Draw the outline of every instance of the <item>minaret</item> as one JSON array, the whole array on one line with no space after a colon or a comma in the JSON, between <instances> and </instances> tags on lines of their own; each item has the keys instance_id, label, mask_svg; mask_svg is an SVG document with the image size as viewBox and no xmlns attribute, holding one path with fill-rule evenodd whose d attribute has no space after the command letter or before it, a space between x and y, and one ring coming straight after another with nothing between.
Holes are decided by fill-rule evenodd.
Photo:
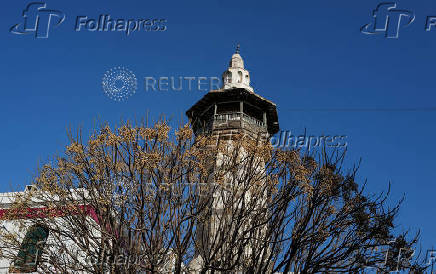
<instances>
[{"instance_id":1,"label":"minaret","mask_svg":"<svg viewBox=\"0 0 436 274\"><path fill-rule=\"evenodd\" d=\"M232 135L239 134L258 140L258 138L267 138L278 132L279 128L276 105L272 102L255 93L253 87L250 86L250 75L244 66L244 62L239 52L239 44L234 55L232 55L229 66L223 74L223 81L222 88L218 90L211 90L201 99L190 108L186 113L191 123L196 137L203 135L216 136L220 139L228 140L230 148L232 141ZM213 239L214 235L217 231L214 220L218 220L223 207L221 194L218 192L212 192L212 203L211 208L213 212L209 222L202 224L197 227L197 239L198 243L197 247L204 251L208 249L208 239ZM197 270L201 268L202 263L202 259L197 250L197 255L194 260L190 263L190 267ZM266 200L267 192L263 198L256 197L260 207ZM220 165L217 159L216 167ZM250 253L250 247L245 252Z\"/></svg>"},{"instance_id":2,"label":"minaret","mask_svg":"<svg viewBox=\"0 0 436 274\"><path fill-rule=\"evenodd\" d=\"M232 55L229 66L223 74L223 81L222 88L218 90L212 90L189 109L186 113L193 127L194 132L197 137L200 134L207 134L223 136L237 132L257 138L261 134L266 134L271 136L278 132L279 128L277 112L275 104L255 93L253 89L250 85L250 74L244 67L244 62L239 52L239 44L234 55Z\"/></svg>"}]
</instances>

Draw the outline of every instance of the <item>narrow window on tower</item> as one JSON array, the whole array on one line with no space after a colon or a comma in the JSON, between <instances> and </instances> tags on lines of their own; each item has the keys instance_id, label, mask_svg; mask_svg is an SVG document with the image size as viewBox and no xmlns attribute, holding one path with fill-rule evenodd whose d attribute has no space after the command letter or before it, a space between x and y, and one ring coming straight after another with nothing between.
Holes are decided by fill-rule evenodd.
<instances>
[{"instance_id":1,"label":"narrow window on tower","mask_svg":"<svg viewBox=\"0 0 436 274\"><path fill-rule=\"evenodd\" d=\"M231 72L227 72L226 75L226 77L225 82L228 83L232 83L232 73Z\"/></svg>"}]
</instances>

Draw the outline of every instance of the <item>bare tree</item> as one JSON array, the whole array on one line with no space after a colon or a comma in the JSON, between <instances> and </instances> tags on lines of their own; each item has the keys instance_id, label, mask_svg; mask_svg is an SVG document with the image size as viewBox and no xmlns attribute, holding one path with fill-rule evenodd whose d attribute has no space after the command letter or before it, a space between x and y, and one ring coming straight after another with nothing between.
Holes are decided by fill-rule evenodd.
<instances>
[{"instance_id":1,"label":"bare tree","mask_svg":"<svg viewBox=\"0 0 436 274\"><path fill-rule=\"evenodd\" d=\"M417 241L417 237L408 240L406 234L396 235L393 231L399 205L389 209L386 204L388 193L374 197L365 194L355 181L357 168L347 172L340 170L345 155L320 153L318 160L295 150L274 150L267 139L235 135L228 138L201 136L194 138L190 126L184 125L172 134L165 120L151 126L125 124L113 130L108 126L101 127L85 143L80 135L69 135L70 141L65 154L40 169L34 183L35 189L17 196L14 203L2 217L2 222L15 222L25 228L34 227L44 228L49 234L47 241L40 241L37 250L44 250L34 256L39 271L45 273L67 273L81 271L89 273L160 273L164 272L185 273L242 272L246 273L299 272L304 273L327 272L361 272L369 266L384 271L403 269L422 271L423 267L411 261L411 251ZM22 233L2 228L0 242L4 249L0 255L15 262L15 269L23 271L23 253L26 249ZM42 209L36 212L30 209L36 204ZM401 263L397 263L396 256L402 252Z\"/></svg>"}]
</instances>

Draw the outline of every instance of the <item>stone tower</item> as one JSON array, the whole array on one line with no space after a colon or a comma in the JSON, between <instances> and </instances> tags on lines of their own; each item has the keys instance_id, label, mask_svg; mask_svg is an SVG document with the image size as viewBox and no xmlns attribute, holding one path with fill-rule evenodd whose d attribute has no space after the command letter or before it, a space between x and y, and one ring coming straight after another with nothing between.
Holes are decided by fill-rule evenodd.
<instances>
[{"instance_id":1,"label":"stone tower","mask_svg":"<svg viewBox=\"0 0 436 274\"><path fill-rule=\"evenodd\" d=\"M192 125L195 136L205 135L216 136L220 139L228 140L230 147L231 145L232 135L241 134L257 140L258 137L265 138L273 135L279 131L278 116L275 104L255 93L253 88L250 84L250 75L244 66L244 62L239 52L239 45L236 52L232 55L229 66L222 76L222 88L218 90L212 90L208 93L189 109L186 113ZM217 230L213 223L222 211L222 199L219 193L213 192L211 208L213 212L209 222L205 225L197 226L199 232L197 236L197 241L204 244L197 244L203 251L207 249L207 239L213 238ZM191 269L200 269L202 264L202 258L198 254L190 264ZM259 205L266 200L266 197L260 199ZM252 252L249 249L245 252ZM214 165L220 165L218 162Z\"/></svg>"},{"instance_id":2,"label":"stone tower","mask_svg":"<svg viewBox=\"0 0 436 274\"><path fill-rule=\"evenodd\" d=\"M237 132L249 135L255 138L261 134L265 134L272 135L278 132L279 128L277 111L275 104L255 93L253 89L250 85L250 74L244 67L244 62L239 52L239 46L236 51L232 56L228 69L223 73L222 78L223 84L221 89L217 90L212 90L189 109L186 113L193 127L195 135L207 134L223 136Z\"/></svg>"}]
</instances>

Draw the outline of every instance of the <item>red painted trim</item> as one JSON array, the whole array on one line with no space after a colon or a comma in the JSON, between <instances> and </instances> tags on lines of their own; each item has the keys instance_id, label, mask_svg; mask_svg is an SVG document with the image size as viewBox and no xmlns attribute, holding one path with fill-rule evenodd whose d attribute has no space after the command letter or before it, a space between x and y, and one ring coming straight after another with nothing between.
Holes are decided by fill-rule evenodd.
<instances>
[{"instance_id":1,"label":"red painted trim","mask_svg":"<svg viewBox=\"0 0 436 274\"><path fill-rule=\"evenodd\" d=\"M57 208L52 209L44 208L28 208L20 210L21 211L10 209L0 209L0 220L11 219L34 219L47 218L62 217L70 215L79 215L81 211L86 213L85 214L90 216L93 220L99 223L98 217L93 207L88 205L80 205L73 207L65 207L65 206ZM12 214L13 214L12 218L2 218L6 215L11 211L13 211Z\"/></svg>"}]
</instances>

